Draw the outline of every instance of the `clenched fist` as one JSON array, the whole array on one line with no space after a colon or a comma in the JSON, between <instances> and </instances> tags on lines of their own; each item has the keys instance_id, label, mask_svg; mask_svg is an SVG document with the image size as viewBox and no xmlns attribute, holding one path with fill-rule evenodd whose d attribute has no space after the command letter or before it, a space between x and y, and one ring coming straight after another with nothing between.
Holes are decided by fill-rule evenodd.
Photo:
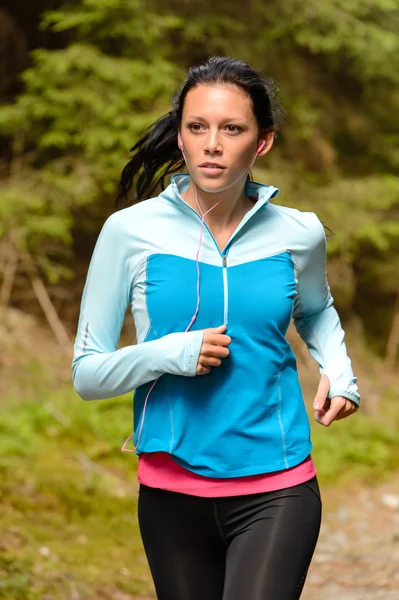
<instances>
[{"instance_id":1,"label":"clenched fist","mask_svg":"<svg viewBox=\"0 0 399 600\"><path fill-rule=\"evenodd\" d=\"M200 353L197 364L196 375L203 375L208 373L211 371L211 367L216 367L220 365L222 361L221 359L226 357L229 355L229 351L228 347L231 342L231 337L222 333L226 330L226 325L222 325L215 328L209 328L204 330L204 335Z\"/></svg>"}]
</instances>

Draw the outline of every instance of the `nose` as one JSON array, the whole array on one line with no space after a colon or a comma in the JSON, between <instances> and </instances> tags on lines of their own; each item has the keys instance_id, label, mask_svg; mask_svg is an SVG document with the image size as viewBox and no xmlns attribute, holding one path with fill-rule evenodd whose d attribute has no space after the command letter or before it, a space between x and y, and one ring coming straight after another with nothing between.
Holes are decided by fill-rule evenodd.
<instances>
[{"instance_id":1,"label":"nose","mask_svg":"<svg viewBox=\"0 0 399 600\"><path fill-rule=\"evenodd\" d=\"M216 131L209 131L209 132L206 138L204 146L204 151L210 153L214 154L215 153L220 154L222 151L222 147L218 136L218 132Z\"/></svg>"}]
</instances>

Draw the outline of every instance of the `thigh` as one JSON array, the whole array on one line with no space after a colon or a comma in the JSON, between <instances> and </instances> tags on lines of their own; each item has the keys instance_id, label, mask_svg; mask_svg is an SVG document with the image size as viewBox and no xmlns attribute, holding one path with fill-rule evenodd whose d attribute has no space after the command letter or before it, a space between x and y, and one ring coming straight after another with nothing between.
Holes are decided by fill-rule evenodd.
<instances>
[{"instance_id":1,"label":"thigh","mask_svg":"<svg viewBox=\"0 0 399 600\"><path fill-rule=\"evenodd\" d=\"M141 485L139 493L138 514L141 536L156 590L158 600L222 600L225 570L226 546L220 536L214 516L214 510L212 500L208 498L202 498L160 490Z\"/></svg>"},{"instance_id":2,"label":"thigh","mask_svg":"<svg viewBox=\"0 0 399 600\"><path fill-rule=\"evenodd\" d=\"M227 555L226 574L223 600L296 600L300 598L308 570L318 537L321 519L321 503L317 480L315 478L309 482L290 488L270 493L255 495L259 498L251 498L247 506L243 505L242 520L238 527L237 514L234 521L233 536L230 541Z\"/></svg>"}]
</instances>

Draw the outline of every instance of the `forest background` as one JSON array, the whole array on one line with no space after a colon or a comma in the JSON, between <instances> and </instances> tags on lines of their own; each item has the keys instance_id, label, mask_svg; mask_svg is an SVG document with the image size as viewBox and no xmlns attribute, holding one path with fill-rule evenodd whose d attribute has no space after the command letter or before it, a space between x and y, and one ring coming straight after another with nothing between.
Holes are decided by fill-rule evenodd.
<instances>
[{"instance_id":1,"label":"forest background","mask_svg":"<svg viewBox=\"0 0 399 600\"><path fill-rule=\"evenodd\" d=\"M0 417L0 487L5 508L2 519L8 541L1 550L5 598L56 598L68 586L83 598L115 597L115 585L121 594L152 593L138 537L133 543L139 566L133 581L121 572L108 597L104 579L106 554L99 541L107 536L106 520L111 519L117 540L112 550L120 554L126 525L120 514L129 506L129 492L135 488L127 462L116 454L130 418L130 397L83 406L70 385L70 353L77 322L81 293L94 244L105 218L113 211L117 183L131 147L149 124L169 110L172 96L177 91L189 66L215 54L242 58L276 81L286 116L272 152L258 162L253 178L280 188L278 203L316 212L328 229L328 279L347 334L348 345L360 385L364 411L328 433L315 428L315 452L324 482L336 485L363 477L369 483L398 467L399 257L399 5L398 0L249 0L245 3L229 0L52 0L3 0L0 9L0 388L3 411ZM310 402L317 386L317 370L298 339L289 332L299 360L304 391ZM59 533L57 523L68 523L70 537L77 540L67 576L51 555L66 563L65 534ZM95 568L81 573L77 564L95 556ZM122 342L134 342L132 326L128 320ZM81 533L91 519L95 534ZM93 507L101 497L101 511L94 516ZM43 563L30 551L33 540ZM45 540L54 539L54 549Z\"/></svg>"}]
</instances>

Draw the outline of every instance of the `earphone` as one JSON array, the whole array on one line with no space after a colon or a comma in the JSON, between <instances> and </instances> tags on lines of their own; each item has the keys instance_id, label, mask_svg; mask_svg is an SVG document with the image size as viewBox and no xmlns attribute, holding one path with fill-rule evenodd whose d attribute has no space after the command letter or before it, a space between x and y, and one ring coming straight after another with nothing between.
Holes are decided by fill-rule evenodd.
<instances>
[{"instance_id":1,"label":"earphone","mask_svg":"<svg viewBox=\"0 0 399 600\"><path fill-rule=\"evenodd\" d=\"M198 249L196 255L197 283L197 304L196 309L185 332L188 332L195 321L199 312L200 302L200 276L199 255L202 244L203 232L206 215L224 200L228 197L228 193L223 196L220 200L204 213L200 205L198 199L197 186L194 182L195 200L199 211L202 217L200 232L200 236ZM144 422L148 399L152 391L159 380L158 377L152 384L148 392L144 402L142 417L136 446L132 449L127 449L126 445L134 435L134 430L129 436L124 443L121 450L123 452L135 452L139 445ZM258 147L250 165L238 179L229 186L227 192L252 168L257 156L266 144L267 143L263 140ZM178 145L186 162L187 160L184 152L183 143L180 132L178 132Z\"/></svg>"},{"instance_id":2,"label":"earphone","mask_svg":"<svg viewBox=\"0 0 399 600\"><path fill-rule=\"evenodd\" d=\"M266 144L265 140L263 140L257 149L257 154L261 151Z\"/></svg>"}]
</instances>

